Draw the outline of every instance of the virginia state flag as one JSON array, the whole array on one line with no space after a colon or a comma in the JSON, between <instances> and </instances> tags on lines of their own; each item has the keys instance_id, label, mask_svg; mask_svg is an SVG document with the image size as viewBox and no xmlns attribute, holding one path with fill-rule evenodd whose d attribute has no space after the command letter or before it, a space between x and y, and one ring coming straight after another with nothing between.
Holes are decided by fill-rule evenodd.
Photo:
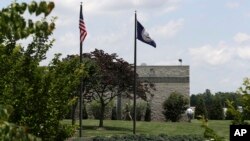
<instances>
[{"instance_id":1,"label":"virginia state flag","mask_svg":"<svg viewBox=\"0 0 250 141\"><path fill-rule=\"evenodd\" d=\"M152 46L156 48L156 44L154 40L152 39L151 38L139 21L137 21L137 39L143 42Z\"/></svg>"}]
</instances>

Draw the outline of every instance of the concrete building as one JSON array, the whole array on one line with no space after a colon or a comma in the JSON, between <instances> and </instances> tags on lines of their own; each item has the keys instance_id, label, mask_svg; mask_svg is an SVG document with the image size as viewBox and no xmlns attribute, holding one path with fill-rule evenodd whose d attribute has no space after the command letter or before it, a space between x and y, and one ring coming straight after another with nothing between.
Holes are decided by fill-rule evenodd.
<instances>
[{"instance_id":1,"label":"concrete building","mask_svg":"<svg viewBox=\"0 0 250 141\"><path fill-rule=\"evenodd\" d=\"M162 105L165 99L173 92L178 92L189 97L190 93L190 87L189 70L189 66L181 66L183 65L175 66L150 66L145 65L141 66L137 66L137 73L139 74L139 78L145 80L151 81L151 82L155 83L156 91L152 91L154 95L151 101L151 106L152 104L151 111L152 111L151 115L151 119L154 120L165 120L164 116L162 113L163 110Z\"/></svg>"}]
</instances>

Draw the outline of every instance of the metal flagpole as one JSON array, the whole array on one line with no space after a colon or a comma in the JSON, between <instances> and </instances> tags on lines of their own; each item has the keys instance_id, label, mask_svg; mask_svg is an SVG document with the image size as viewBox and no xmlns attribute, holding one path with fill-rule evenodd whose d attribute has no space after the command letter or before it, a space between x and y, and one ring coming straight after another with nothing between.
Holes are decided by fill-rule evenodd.
<instances>
[{"instance_id":1,"label":"metal flagpole","mask_svg":"<svg viewBox=\"0 0 250 141\"><path fill-rule=\"evenodd\" d=\"M83 91L83 79L81 75L80 80L80 106L79 110L80 108L79 117L79 126L80 124L79 132L79 136L82 137L82 107L83 99L82 95ZM82 58L82 46L81 35L80 38L80 64L81 66L83 61ZM81 3L81 8L82 10L82 1ZM81 12L83 11L79 11Z\"/></svg>"},{"instance_id":2,"label":"metal flagpole","mask_svg":"<svg viewBox=\"0 0 250 141\"><path fill-rule=\"evenodd\" d=\"M82 11L82 3L81 1L80 10L79 26L80 32L80 65L84 64L83 63L82 47L82 43L87 35L86 27L84 21ZM79 100L80 102L79 107L80 105L79 120L79 126L80 124L79 133L80 138L82 135L82 121L83 115L82 111L83 99L83 90L84 92L83 83L83 78L81 75L80 80L80 97L79 95L80 100Z\"/></svg>"},{"instance_id":3,"label":"metal flagpole","mask_svg":"<svg viewBox=\"0 0 250 141\"><path fill-rule=\"evenodd\" d=\"M136 80L136 60L137 56L136 58L137 50L137 15L135 10L135 30L134 37L135 35L134 40L134 95L133 104L134 102L133 106L134 104L133 111L133 134L137 133L136 132L136 91L137 87Z\"/></svg>"},{"instance_id":4,"label":"metal flagpole","mask_svg":"<svg viewBox=\"0 0 250 141\"><path fill-rule=\"evenodd\" d=\"M83 99L82 95L83 91L83 79L81 75L80 80L80 106L79 110L80 108L79 123L80 127L79 132L79 136L82 137L82 107ZM82 41L80 44L80 64L82 64Z\"/></svg>"},{"instance_id":5,"label":"metal flagpole","mask_svg":"<svg viewBox=\"0 0 250 141\"><path fill-rule=\"evenodd\" d=\"M81 75L80 80L80 110L79 114L80 112L79 118L80 116L79 120L80 130L79 129L80 137L82 136L82 131L81 133L82 129L82 106L83 98L82 100L83 86L83 79ZM80 64L82 64L82 43L80 43Z\"/></svg>"}]
</instances>

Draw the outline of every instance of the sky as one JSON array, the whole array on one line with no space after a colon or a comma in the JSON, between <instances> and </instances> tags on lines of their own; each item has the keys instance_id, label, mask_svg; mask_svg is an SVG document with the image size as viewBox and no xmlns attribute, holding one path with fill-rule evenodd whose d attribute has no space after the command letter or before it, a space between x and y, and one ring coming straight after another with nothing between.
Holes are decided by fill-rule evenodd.
<instances>
[{"instance_id":1,"label":"sky","mask_svg":"<svg viewBox=\"0 0 250 141\"><path fill-rule=\"evenodd\" d=\"M156 49L137 40L137 65L144 63L148 65L180 65L178 59L182 59L182 65L190 65L190 94L204 93L207 88L213 93L220 92L235 92L242 84L244 78L250 76L250 0L82 0L83 4L83 14L88 34L83 44L83 52L92 52L95 48L103 50L108 53L116 53L120 57L132 64L134 61L134 17L135 9L137 12L137 18L157 44ZM50 16L57 16L56 24L56 28L52 37L56 40L53 46L47 54L47 59L40 64L47 65L53 57L55 53L61 53L63 58L70 54L79 54L79 13L81 0L54 0L55 4L55 8ZM10 4L11 0L0 0L0 9ZM28 2L31 0L17 0L17 2Z\"/></svg>"}]
</instances>

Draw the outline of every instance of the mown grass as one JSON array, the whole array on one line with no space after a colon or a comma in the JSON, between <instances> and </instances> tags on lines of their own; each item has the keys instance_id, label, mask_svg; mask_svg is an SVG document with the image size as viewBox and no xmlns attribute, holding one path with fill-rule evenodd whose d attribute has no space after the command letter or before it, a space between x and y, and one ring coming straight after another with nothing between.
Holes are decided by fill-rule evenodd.
<instances>
[{"instance_id":1,"label":"mown grass","mask_svg":"<svg viewBox=\"0 0 250 141\"><path fill-rule=\"evenodd\" d=\"M153 121L149 122L139 121L136 122L136 134L149 134L151 135L166 134L170 136L175 135L187 135L192 134L203 135L204 131L204 130L201 126L201 121L196 120L192 120L192 122L191 123L185 122L157 122ZM99 121L97 120L84 120L82 121L83 127L82 133L83 137L84 137L107 136L130 134L134 133L133 132L133 121L106 120L104 122L104 129L99 129L98 126ZM229 140L229 126L231 122L232 121L224 120L212 120L208 121L208 127L212 128L218 135L223 137L227 140ZM67 124L71 124L71 120L64 120L63 123ZM79 134L79 130L75 135L77 137ZM78 122L77 123L79 126Z\"/></svg>"}]
</instances>

